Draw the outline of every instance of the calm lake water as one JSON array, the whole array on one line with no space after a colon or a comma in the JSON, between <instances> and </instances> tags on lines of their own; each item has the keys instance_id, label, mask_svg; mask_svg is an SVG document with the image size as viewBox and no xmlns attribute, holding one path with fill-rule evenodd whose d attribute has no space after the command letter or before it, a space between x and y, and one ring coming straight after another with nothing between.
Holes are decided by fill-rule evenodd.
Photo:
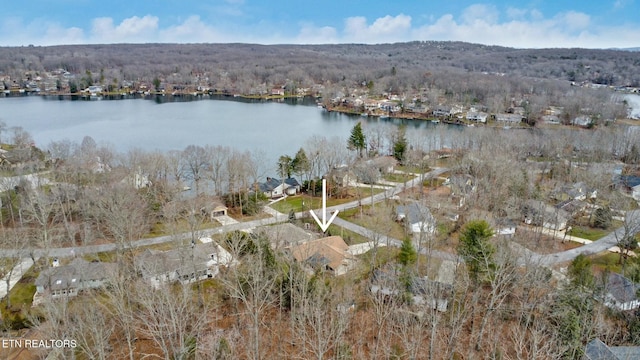
<instances>
[{"instance_id":1,"label":"calm lake water","mask_svg":"<svg viewBox=\"0 0 640 360\"><path fill-rule=\"evenodd\" d=\"M98 144L108 143L121 153L133 148L148 150L181 150L190 145L219 145L233 147L240 150L263 151L267 160L274 163L279 156L285 154L293 155L312 135L320 135L329 138L336 136L347 139L352 128L358 121L362 121L365 131L385 131L405 122L413 136L432 130L437 126L429 122L392 119L382 120L327 112L317 107L312 99L283 102L251 102L225 98L206 98L192 101L168 96L155 99L83 100L60 100L56 97L25 96L0 98L0 118L8 127L21 126L31 134L37 146L44 148L53 141L67 139L80 143L85 135L91 136Z\"/></svg>"}]
</instances>

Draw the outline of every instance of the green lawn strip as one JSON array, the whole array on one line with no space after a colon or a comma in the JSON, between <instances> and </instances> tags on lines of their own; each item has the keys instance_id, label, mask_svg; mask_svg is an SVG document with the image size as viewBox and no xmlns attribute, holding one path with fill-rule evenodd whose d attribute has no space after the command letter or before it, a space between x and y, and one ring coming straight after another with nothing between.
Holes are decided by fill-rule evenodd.
<instances>
[{"instance_id":1,"label":"green lawn strip","mask_svg":"<svg viewBox=\"0 0 640 360\"><path fill-rule=\"evenodd\" d=\"M596 269L603 271L608 270L606 271L611 271L621 273L622 267L619 262L620 258L620 254L608 252L597 254L592 257L592 265Z\"/></svg>"},{"instance_id":2,"label":"green lawn strip","mask_svg":"<svg viewBox=\"0 0 640 360\"><path fill-rule=\"evenodd\" d=\"M427 173L432 170L428 167L424 168L422 168L415 166L396 166L397 170L402 171L406 173L412 173L416 174Z\"/></svg>"},{"instance_id":3,"label":"green lawn strip","mask_svg":"<svg viewBox=\"0 0 640 360\"><path fill-rule=\"evenodd\" d=\"M285 214L289 213L289 211L294 210L294 212L306 211L312 209L317 209L322 207L322 197L314 197L307 195L297 195L288 197L271 205L270 206L275 210ZM342 204L357 200L357 198L351 197L346 198L327 198L326 205L328 207ZM371 193L369 188L362 188L361 194L363 198L370 196ZM374 189L374 194L384 191L383 189ZM304 206L302 205L304 200Z\"/></svg>"},{"instance_id":4,"label":"green lawn strip","mask_svg":"<svg viewBox=\"0 0 640 360\"><path fill-rule=\"evenodd\" d=\"M417 177L414 175L404 174L388 173L383 176L384 180L393 182L402 183L406 182Z\"/></svg>"},{"instance_id":5,"label":"green lawn strip","mask_svg":"<svg viewBox=\"0 0 640 360\"><path fill-rule=\"evenodd\" d=\"M568 235L572 236L586 239L594 241L599 239L611 232L611 230L599 229L582 226L574 226L568 233Z\"/></svg>"},{"instance_id":6,"label":"green lawn strip","mask_svg":"<svg viewBox=\"0 0 640 360\"><path fill-rule=\"evenodd\" d=\"M32 305L33 297L36 291L35 281L39 274L35 266L32 266L15 285L8 294L11 304L7 309L5 297L1 300L0 311L2 315L3 322L5 327L14 330L18 330L29 326L28 315Z\"/></svg>"}]
</instances>

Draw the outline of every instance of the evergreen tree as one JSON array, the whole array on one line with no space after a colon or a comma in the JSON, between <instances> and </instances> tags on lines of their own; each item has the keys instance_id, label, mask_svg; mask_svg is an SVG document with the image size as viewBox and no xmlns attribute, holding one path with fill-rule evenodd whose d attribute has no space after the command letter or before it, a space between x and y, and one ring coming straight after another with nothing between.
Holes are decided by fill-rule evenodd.
<instances>
[{"instance_id":1,"label":"evergreen tree","mask_svg":"<svg viewBox=\"0 0 640 360\"><path fill-rule=\"evenodd\" d=\"M460 235L458 251L459 255L463 257L466 263L470 276L474 281L478 281L481 275L489 272L494 268L493 259L493 255L495 251L494 247L489 243L489 239L493 236L493 231L488 223L483 220L473 220L466 224Z\"/></svg>"},{"instance_id":2,"label":"evergreen tree","mask_svg":"<svg viewBox=\"0 0 640 360\"><path fill-rule=\"evenodd\" d=\"M588 257L583 254L580 254L572 261L568 268L568 274L571 280L571 284L579 288L589 289L593 287L595 283L594 275L591 270L591 261Z\"/></svg>"},{"instance_id":3,"label":"evergreen tree","mask_svg":"<svg viewBox=\"0 0 640 360\"><path fill-rule=\"evenodd\" d=\"M409 266L415 263L417 259L417 253L415 248L410 238L411 237L407 237L403 240L398 257L398 262L405 266Z\"/></svg>"},{"instance_id":4,"label":"evergreen tree","mask_svg":"<svg viewBox=\"0 0 640 360\"><path fill-rule=\"evenodd\" d=\"M291 177L292 167L292 162L293 162L290 156L286 155L281 155L278 161L278 168L279 176L283 178L283 181L285 178L289 178Z\"/></svg>"},{"instance_id":5,"label":"evergreen tree","mask_svg":"<svg viewBox=\"0 0 640 360\"><path fill-rule=\"evenodd\" d=\"M292 173L297 174L301 179L303 174L309 170L310 166L309 160L303 148L300 148L291 162Z\"/></svg>"},{"instance_id":6,"label":"evergreen tree","mask_svg":"<svg viewBox=\"0 0 640 360\"><path fill-rule=\"evenodd\" d=\"M359 156L362 157L364 148L366 150L366 138L363 132L362 127L359 121L354 127L351 132L351 134L348 140L348 149L358 151Z\"/></svg>"},{"instance_id":7,"label":"evergreen tree","mask_svg":"<svg viewBox=\"0 0 640 360\"><path fill-rule=\"evenodd\" d=\"M402 163L404 159L408 144L406 137L406 125L401 125L398 129L394 140L393 149L393 154L396 160Z\"/></svg>"}]
</instances>

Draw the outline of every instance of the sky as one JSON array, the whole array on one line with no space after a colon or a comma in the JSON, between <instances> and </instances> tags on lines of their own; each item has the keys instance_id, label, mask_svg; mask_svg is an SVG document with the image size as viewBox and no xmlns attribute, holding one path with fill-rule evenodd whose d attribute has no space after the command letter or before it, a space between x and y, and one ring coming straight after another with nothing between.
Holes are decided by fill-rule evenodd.
<instances>
[{"instance_id":1,"label":"sky","mask_svg":"<svg viewBox=\"0 0 640 360\"><path fill-rule=\"evenodd\" d=\"M496 0L483 2L459 0L442 1L426 0L396 0L392 1L356 0L293 1L287 0L106 0L29 0L25 1L5 1L0 9L0 46L131 43L212 43L317 44L356 43L374 44L420 40L457 41L522 48L580 47L585 48L640 48L640 0L622 0L552 1L534 0L514 1Z\"/></svg>"}]
</instances>

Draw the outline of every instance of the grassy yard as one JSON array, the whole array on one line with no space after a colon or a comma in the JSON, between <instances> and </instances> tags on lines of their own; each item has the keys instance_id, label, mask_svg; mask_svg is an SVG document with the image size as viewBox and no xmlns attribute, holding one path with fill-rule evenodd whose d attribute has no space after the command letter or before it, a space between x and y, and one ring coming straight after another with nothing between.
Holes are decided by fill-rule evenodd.
<instances>
[{"instance_id":1,"label":"grassy yard","mask_svg":"<svg viewBox=\"0 0 640 360\"><path fill-rule=\"evenodd\" d=\"M421 168L417 166L397 166L396 168L401 171L409 173L413 173L417 174L430 172L432 170L428 167L425 167Z\"/></svg>"},{"instance_id":2,"label":"grassy yard","mask_svg":"<svg viewBox=\"0 0 640 360\"><path fill-rule=\"evenodd\" d=\"M388 173L383 176L383 179L387 181L393 182L402 183L406 182L416 177L417 176L406 174L402 174Z\"/></svg>"},{"instance_id":3,"label":"grassy yard","mask_svg":"<svg viewBox=\"0 0 640 360\"><path fill-rule=\"evenodd\" d=\"M269 206L274 209L285 214L289 213L289 211L294 210L294 212L306 211L312 209L317 209L322 207L322 197L313 197L304 193L303 195L290 196ZM358 199L356 196L350 196L345 198L327 198L327 207L347 203ZM360 188L361 193L360 194L362 198L370 196L371 192L370 188ZM385 191L382 189L373 189L373 193L376 194Z\"/></svg>"},{"instance_id":4,"label":"grassy yard","mask_svg":"<svg viewBox=\"0 0 640 360\"><path fill-rule=\"evenodd\" d=\"M622 267L619 262L620 258L620 255L616 253L607 252L605 253L601 253L596 255L592 257L592 265L596 270L603 271L607 270L610 271L621 273Z\"/></svg>"},{"instance_id":5,"label":"grassy yard","mask_svg":"<svg viewBox=\"0 0 640 360\"><path fill-rule=\"evenodd\" d=\"M608 229L608 230L583 226L575 226L568 232L568 236L569 235L590 240L594 241L599 239L603 237L613 230Z\"/></svg>"},{"instance_id":6,"label":"grassy yard","mask_svg":"<svg viewBox=\"0 0 640 360\"><path fill-rule=\"evenodd\" d=\"M26 272L21 279L11 290L8 295L11 303L11 307L7 307L6 299L2 299L0 306L0 311L4 324L8 329L17 330L28 327L29 323L28 317L31 307L34 295L36 291L35 281L39 274L39 272L35 270L36 266L34 266Z\"/></svg>"}]
</instances>

